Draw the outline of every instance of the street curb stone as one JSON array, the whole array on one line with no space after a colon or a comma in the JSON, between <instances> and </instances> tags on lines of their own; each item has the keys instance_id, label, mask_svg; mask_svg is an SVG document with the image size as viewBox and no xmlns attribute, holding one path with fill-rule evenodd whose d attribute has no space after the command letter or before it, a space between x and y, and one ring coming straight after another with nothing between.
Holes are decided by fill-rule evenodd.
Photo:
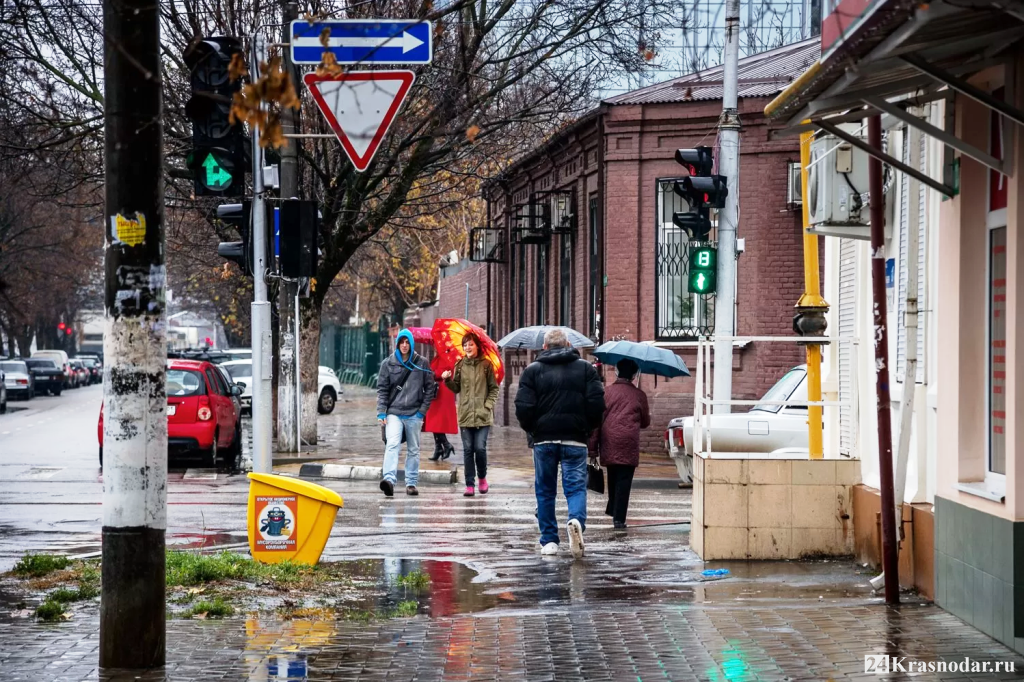
<instances>
[{"instance_id":1,"label":"street curb stone","mask_svg":"<svg viewBox=\"0 0 1024 682\"><path fill-rule=\"evenodd\" d=\"M331 479L336 480L380 480L383 470L379 467L332 464L302 464L299 474L302 477ZM454 467L448 471L420 471L419 482L424 483L444 485L456 484L459 480L458 467ZM405 471L400 469L397 473L398 480L405 480Z\"/></svg>"}]
</instances>

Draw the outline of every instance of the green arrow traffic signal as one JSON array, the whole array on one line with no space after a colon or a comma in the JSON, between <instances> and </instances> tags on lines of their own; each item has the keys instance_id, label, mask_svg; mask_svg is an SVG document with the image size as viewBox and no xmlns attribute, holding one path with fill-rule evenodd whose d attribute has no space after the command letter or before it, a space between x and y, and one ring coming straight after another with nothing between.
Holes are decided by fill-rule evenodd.
<instances>
[{"instance_id":1,"label":"green arrow traffic signal","mask_svg":"<svg viewBox=\"0 0 1024 682\"><path fill-rule=\"evenodd\" d=\"M717 249L710 246L691 246L689 248L689 256L688 293L697 294L710 294L716 292L717 276Z\"/></svg>"},{"instance_id":2,"label":"green arrow traffic signal","mask_svg":"<svg viewBox=\"0 0 1024 682\"><path fill-rule=\"evenodd\" d=\"M204 183L207 188L217 191L223 190L228 188L232 181L232 174L222 166L213 153L209 153L202 164L204 175Z\"/></svg>"}]
</instances>

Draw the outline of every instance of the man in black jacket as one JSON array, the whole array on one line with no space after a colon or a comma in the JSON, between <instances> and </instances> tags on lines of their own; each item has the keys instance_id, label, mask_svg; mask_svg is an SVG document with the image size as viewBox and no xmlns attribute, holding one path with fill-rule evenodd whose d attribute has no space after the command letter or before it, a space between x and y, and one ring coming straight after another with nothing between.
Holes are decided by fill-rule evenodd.
<instances>
[{"instance_id":1,"label":"man in black jacket","mask_svg":"<svg viewBox=\"0 0 1024 682\"><path fill-rule=\"evenodd\" d=\"M605 407L603 382L592 365L581 359L578 352L570 346L564 332L556 328L544 335L544 352L522 373L515 401L517 420L534 442L535 483L542 554L557 554L559 538L555 509L558 467L561 462L563 491L567 500L569 517L567 532L573 557L580 558L584 551L583 534L586 522L587 444L590 433L600 425Z\"/></svg>"}]
</instances>

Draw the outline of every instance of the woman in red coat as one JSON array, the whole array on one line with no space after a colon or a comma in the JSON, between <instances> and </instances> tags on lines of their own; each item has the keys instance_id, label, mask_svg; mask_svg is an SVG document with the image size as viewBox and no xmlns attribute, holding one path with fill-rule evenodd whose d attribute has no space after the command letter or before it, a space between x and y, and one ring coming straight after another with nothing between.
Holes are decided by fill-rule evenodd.
<instances>
[{"instance_id":1,"label":"woman in red coat","mask_svg":"<svg viewBox=\"0 0 1024 682\"><path fill-rule=\"evenodd\" d=\"M605 401L606 407L601 427L591 439L597 446L600 456L600 463L607 469L608 477L606 514L612 517L615 529L626 529L626 517L634 472L639 464L640 431L650 425L650 413L646 394L631 383L640 368L633 360L623 359L616 366L617 380L605 390Z\"/></svg>"},{"instance_id":2,"label":"woman in red coat","mask_svg":"<svg viewBox=\"0 0 1024 682\"><path fill-rule=\"evenodd\" d=\"M437 388L437 393L428 410L425 418L423 430L433 434L435 445L434 452L430 460L448 459L454 451L454 447L449 442L446 434L458 434L458 426L455 394L448 389L441 378L441 374L445 368L441 366L441 356L437 355L431 363L430 367L435 376Z\"/></svg>"}]
</instances>

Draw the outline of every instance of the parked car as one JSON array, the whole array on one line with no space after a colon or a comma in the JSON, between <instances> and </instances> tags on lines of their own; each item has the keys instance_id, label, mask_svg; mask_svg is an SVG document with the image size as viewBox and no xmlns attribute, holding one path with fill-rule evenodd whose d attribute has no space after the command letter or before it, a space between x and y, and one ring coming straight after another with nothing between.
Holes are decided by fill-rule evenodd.
<instances>
[{"instance_id":1,"label":"parked car","mask_svg":"<svg viewBox=\"0 0 1024 682\"><path fill-rule=\"evenodd\" d=\"M75 380L76 376L71 370L69 363L69 356L65 351L57 350L40 350L32 353L32 358L45 358L54 360L63 373L63 388L73 388L72 384Z\"/></svg>"},{"instance_id":2,"label":"parked car","mask_svg":"<svg viewBox=\"0 0 1024 682\"><path fill-rule=\"evenodd\" d=\"M333 369L325 366L319 366L318 381L318 401L317 405L319 414L330 414L335 408L338 398L343 392L341 385Z\"/></svg>"},{"instance_id":3,"label":"parked car","mask_svg":"<svg viewBox=\"0 0 1024 682\"><path fill-rule=\"evenodd\" d=\"M69 364L76 377L75 386L76 388L89 385L91 382L91 378L90 373L81 360L74 358L69 360Z\"/></svg>"},{"instance_id":4,"label":"parked car","mask_svg":"<svg viewBox=\"0 0 1024 682\"><path fill-rule=\"evenodd\" d=\"M232 384L241 388L240 400L243 414L251 414L252 410L252 359L246 359L227 361L219 365L230 375Z\"/></svg>"},{"instance_id":5,"label":"parked car","mask_svg":"<svg viewBox=\"0 0 1024 682\"><path fill-rule=\"evenodd\" d=\"M214 364L214 368L218 371L225 384L229 389L233 403L239 416L241 416L242 412L241 392L233 390L234 386L234 382L228 372L224 369L222 365Z\"/></svg>"},{"instance_id":6,"label":"parked car","mask_svg":"<svg viewBox=\"0 0 1024 682\"><path fill-rule=\"evenodd\" d=\"M169 360L166 377L168 432L168 452L202 452L207 466L216 466L218 458L224 457L229 463L236 463L241 454L241 437L240 414L234 399L241 390L228 385L222 375L212 363L204 361ZM103 427L104 409L101 405L98 425L99 457L101 467L103 462Z\"/></svg>"},{"instance_id":7,"label":"parked car","mask_svg":"<svg viewBox=\"0 0 1024 682\"><path fill-rule=\"evenodd\" d=\"M6 360L0 362L0 368L4 373L4 382L8 396L14 398L19 398L30 401L35 395L35 384L34 379L26 363L20 360Z\"/></svg>"},{"instance_id":8,"label":"parked car","mask_svg":"<svg viewBox=\"0 0 1024 682\"><path fill-rule=\"evenodd\" d=\"M808 411L805 406L763 405L758 404L746 412L710 415L705 422L710 431L712 451L719 452L785 453L791 456L794 451L808 450ZM685 482L692 482L693 430L694 416L671 419L665 435L666 448L675 462L681 478ZM807 401L806 364L790 370L761 397L762 401Z\"/></svg>"},{"instance_id":9,"label":"parked car","mask_svg":"<svg viewBox=\"0 0 1024 682\"><path fill-rule=\"evenodd\" d=\"M230 348L222 351L226 355L230 356L231 360L252 360L252 352L250 348Z\"/></svg>"},{"instance_id":10,"label":"parked car","mask_svg":"<svg viewBox=\"0 0 1024 682\"><path fill-rule=\"evenodd\" d=\"M89 384L102 383L102 363L97 359L93 357L84 357L80 356L78 358L89 372Z\"/></svg>"},{"instance_id":11,"label":"parked car","mask_svg":"<svg viewBox=\"0 0 1024 682\"><path fill-rule=\"evenodd\" d=\"M66 383L66 378L63 371L54 360L45 358L30 358L24 360L34 380L35 391L42 393L48 392L56 396L60 395Z\"/></svg>"}]
</instances>

